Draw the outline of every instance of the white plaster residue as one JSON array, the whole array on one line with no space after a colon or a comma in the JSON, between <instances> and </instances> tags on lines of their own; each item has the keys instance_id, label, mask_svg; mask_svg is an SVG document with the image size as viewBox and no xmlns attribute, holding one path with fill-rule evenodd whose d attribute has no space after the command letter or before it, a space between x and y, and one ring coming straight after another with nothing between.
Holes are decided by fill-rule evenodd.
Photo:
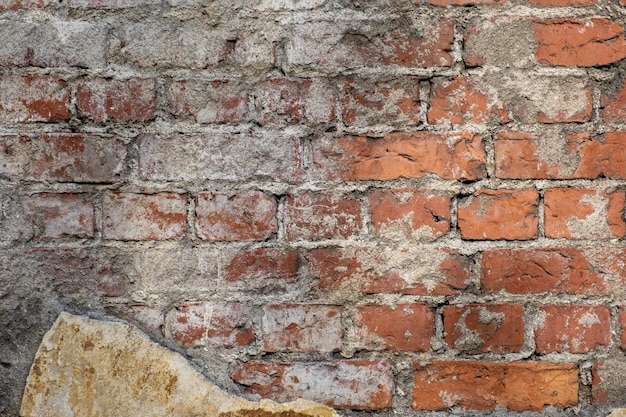
<instances>
[{"instance_id":1,"label":"white plaster residue","mask_svg":"<svg viewBox=\"0 0 626 417\"><path fill-rule=\"evenodd\" d=\"M575 217L570 217L567 222L567 226L570 233L577 239L609 239L613 237L607 220L607 216L609 199L605 196L600 196L598 191L594 194L587 194L582 196L580 203L592 206L593 212L583 219Z\"/></svg>"}]
</instances>

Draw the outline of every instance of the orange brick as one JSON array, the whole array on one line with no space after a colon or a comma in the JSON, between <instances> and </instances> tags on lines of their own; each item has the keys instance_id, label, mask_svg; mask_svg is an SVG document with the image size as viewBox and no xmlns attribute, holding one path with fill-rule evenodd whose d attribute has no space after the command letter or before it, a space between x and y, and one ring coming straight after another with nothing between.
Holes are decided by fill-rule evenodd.
<instances>
[{"instance_id":1,"label":"orange brick","mask_svg":"<svg viewBox=\"0 0 626 417\"><path fill-rule=\"evenodd\" d=\"M481 190L469 197L460 201L458 211L458 223L462 238L472 240L496 240L500 239L513 240L527 240L536 238L538 234L538 203L539 197L537 192L533 190Z\"/></svg>"},{"instance_id":2,"label":"orange brick","mask_svg":"<svg viewBox=\"0 0 626 417\"><path fill-rule=\"evenodd\" d=\"M530 362L518 363L456 362L435 362L427 365L415 364L413 399L412 407L416 410L424 410L433 411L459 407L463 410L482 411L493 411L498 407L504 407L512 411L543 411L545 406L564 408L578 404L578 368L572 364L554 364Z\"/></svg>"}]
</instances>

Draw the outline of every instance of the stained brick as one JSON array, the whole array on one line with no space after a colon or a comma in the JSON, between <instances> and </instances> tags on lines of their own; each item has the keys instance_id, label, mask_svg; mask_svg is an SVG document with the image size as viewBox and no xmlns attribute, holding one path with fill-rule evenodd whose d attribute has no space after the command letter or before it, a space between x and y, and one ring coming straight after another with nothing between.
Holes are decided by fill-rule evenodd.
<instances>
[{"instance_id":1,"label":"stained brick","mask_svg":"<svg viewBox=\"0 0 626 417\"><path fill-rule=\"evenodd\" d=\"M155 118L156 103L157 97L155 79L132 79L124 81L100 79L89 79L78 84L76 96L76 103L79 116L100 123L111 121L129 122L133 121L140 122L147 122Z\"/></svg>"},{"instance_id":2,"label":"stained brick","mask_svg":"<svg viewBox=\"0 0 626 417\"><path fill-rule=\"evenodd\" d=\"M31 9L35 9L47 7L53 0L4 0L0 5L0 10L10 10Z\"/></svg>"},{"instance_id":3,"label":"stained brick","mask_svg":"<svg viewBox=\"0 0 626 417\"><path fill-rule=\"evenodd\" d=\"M301 240L316 240L338 238L346 238L358 234L361 226L361 208L360 201L352 196L346 195L327 195L308 192L288 196L285 208L285 232L287 239L292 241Z\"/></svg>"},{"instance_id":4,"label":"stained brick","mask_svg":"<svg viewBox=\"0 0 626 417\"><path fill-rule=\"evenodd\" d=\"M0 77L0 123L52 122L62 122L69 119L69 91L64 81L58 78L52 77L27 76L23 77L15 76Z\"/></svg>"},{"instance_id":5,"label":"stained brick","mask_svg":"<svg viewBox=\"0 0 626 417\"><path fill-rule=\"evenodd\" d=\"M535 190L481 190L459 202L458 215L458 223L462 238L472 240L496 240L500 239L513 240L527 240L536 238L538 234L538 210L539 196Z\"/></svg>"},{"instance_id":6,"label":"stained brick","mask_svg":"<svg viewBox=\"0 0 626 417\"><path fill-rule=\"evenodd\" d=\"M124 168L124 160L126 156L126 146L119 138L77 134L43 134L39 135L16 135L0 136L0 176L15 180L48 181L90 183L103 183L110 182L120 179Z\"/></svg>"},{"instance_id":7,"label":"stained brick","mask_svg":"<svg viewBox=\"0 0 626 417\"><path fill-rule=\"evenodd\" d=\"M559 306L542 306L539 310L541 316L542 324L535 330L536 346L536 352L540 354L555 352L585 353L610 346L610 313L608 307L600 306L557 305Z\"/></svg>"},{"instance_id":8,"label":"stained brick","mask_svg":"<svg viewBox=\"0 0 626 417\"><path fill-rule=\"evenodd\" d=\"M317 249L310 252L306 257L311 275L318 280L317 285L322 291L373 293L393 293L417 295L456 295L469 284L470 262L468 258L447 250L422 248L394 249L389 247L384 249L358 248L347 248Z\"/></svg>"},{"instance_id":9,"label":"stained brick","mask_svg":"<svg viewBox=\"0 0 626 417\"><path fill-rule=\"evenodd\" d=\"M35 231L33 237L40 238L84 237L94 237L94 207L88 196L84 194L58 194L42 193L23 198L24 210L26 215L30 220Z\"/></svg>"},{"instance_id":10,"label":"stained brick","mask_svg":"<svg viewBox=\"0 0 626 417\"><path fill-rule=\"evenodd\" d=\"M277 248L257 248L255 249L246 249L238 251L231 251L222 257L222 279L228 283L243 283L254 288L265 288L286 283L297 281L299 256L297 251L289 249Z\"/></svg>"},{"instance_id":11,"label":"stained brick","mask_svg":"<svg viewBox=\"0 0 626 417\"><path fill-rule=\"evenodd\" d=\"M171 193L141 194L125 193L113 193L105 195L103 204L104 230L103 234L106 239L125 240L156 240L183 239L186 230L187 200L184 195Z\"/></svg>"},{"instance_id":12,"label":"stained brick","mask_svg":"<svg viewBox=\"0 0 626 417\"><path fill-rule=\"evenodd\" d=\"M354 318L354 322L357 339L357 347L369 350L406 351L419 352L426 352L430 350L430 340L434 335L434 315L432 310L424 304L414 303L410 304L401 304L391 307L376 305L368 305L358 309Z\"/></svg>"},{"instance_id":13,"label":"stained brick","mask_svg":"<svg viewBox=\"0 0 626 417\"><path fill-rule=\"evenodd\" d=\"M378 236L393 240L415 239L420 240L432 240L449 232L450 228L450 206L451 200L449 194L423 189L375 189L370 194L371 221Z\"/></svg>"},{"instance_id":14,"label":"stained brick","mask_svg":"<svg viewBox=\"0 0 626 417\"><path fill-rule=\"evenodd\" d=\"M173 309L168 315L169 331L178 343L186 347L216 347L231 348L248 345L254 341L254 335L251 321L245 314L243 306L237 303L217 302L202 302L200 303L186 304Z\"/></svg>"},{"instance_id":15,"label":"stained brick","mask_svg":"<svg viewBox=\"0 0 626 417\"><path fill-rule=\"evenodd\" d=\"M520 351L524 343L524 311L521 305L515 304L472 304L464 306L445 306L443 312L445 342L452 348L465 353L472 354L487 352L498 354L515 353Z\"/></svg>"},{"instance_id":16,"label":"stained brick","mask_svg":"<svg viewBox=\"0 0 626 417\"><path fill-rule=\"evenodd\" d=\"M179 118L192 119L199 123L237 123L245 121L248 115L248 94L243 87L233 80L224 79L213 81L185 80L172 83L168 91L168 100L171 113Z\"/></svg>"},{"instance_id":17,"label":"stained brick","mask_svg":"<svg viewBox=\"0 0 626 417\"><path fill-rule=\"evenodd\" d=\"M624 147L626 143L626 132L607 132L602 139L594 138L588 133L567 133L564 138L554 138L548 134L540 136L528 133L510 132L497 134L497 140L495 144L496 174L499 178L526 179L595 179L602 177L617 179L626 179L626 152Z\"/></svg>"},{"instance_id":18,"label":"stained brick","mask_svg":"<svg viewBox=\"0 0 626 417\"><path fill-rule=\"evenodd\" d=\"M269 398L279 402L292 401L299 397L320 402L332 407L341 409L374 410L384 409L390 407L393 393L393 379L390 364L385 361L341 361L333 363L274 363L248 362L236 368L232 374L233 380L246 387L244 392L248 394L257 394L264 398Z\"/></svg>"},{"instance_id":19,"label":"stained brick","mask_svg":"<svg viewBox=\"0 0 626 417\"><path fill-rule=\"evenodd\" d=\"M625 80L622 86L615 94L604 94L601 99L601 106L603 107L602 114L602 119L608 123L622 123L626 121L626 82Z\"/></svg>"},{"instance_id":20,"label":"stained brick","mask_svg":"<svg viewBox=\"0 0 626 417\"><path fill-rule=\"evenodd\" d=\"M513 411L543 411L545 406L564 408L578 404L578 368L572 364L555 364L531 362L515 363L465 362L434 362L426 365L415 363L415 369L412 407L416 410L445 410L456 406L463 410L486 411L494 411L498 406Z\"/></svg>"},{"instance_id":21,"label":"stained brick","mask_svg":"<svg viewBox=\"0 0 626 417\"><path fill-rule=\"evenodd\" d=\"M276 212L277 208L277 201L271 196L267 195L260 191L244 191L235 193L202 193L197 196L196 219L196 232L201 239L215 241L251 241L268 239L272 234L277 232Z\"/></svg>"},{"instance_id":22,"label":"stained brick","mask_svg":"<svg viewBox=\"0 0 626 417\"><path fill-rule=\"evenodd\" d=\"M342 308L338 306L303 304L288 304L286 305L270 305L265 307L262 321L263 343L265 352L332 352L341 350L343 332L341 320Z\"/></svg>"},{"instance_id":23,"label":"stained brick","mask_svg":"<svg viewBox=\"0 0 626 417\"><path fill-rule=\"evenodd\" d=\"M348 78L345 82L342 89L342 119L344 124L351 126L369 126L377 124L405 125L415 125L419 123L420 110L419 105L419 79L412 77L402 77L389 81L375 81L359 78Z\"/></svg>"},{"instance_id":24,"label":"stained brick","mask_svg":"<svg viewBox=\"0 0 626 417\"><path fill-rule=\"evenodd\" d=\"M626 194L623 190L610 193L603 190L575 189L565 188L561 189L550 189L545 191L545 235L549 238L584 239L601 239L620 238L626 236L626 223L623 217L623 213L626 202Z\"/></svg>"},{"instance_id":25,"label":"stained brick","mask_svg":"<svg viewBox=\"0 0 626 417\"><path fill-rule=\"evenodd\" d=\"M347 136L337 139L325 136L313 142L313 160L317 177L329 179L362 180L390 180L402 178L419 178L433 174L445 179L478 179L486 175L485 154L482 138L476 134L468 132L442 133L425 132L416 132L412 133L390 133L381 138L374 138L366 136Z\"/></svg>"}]
</instances>

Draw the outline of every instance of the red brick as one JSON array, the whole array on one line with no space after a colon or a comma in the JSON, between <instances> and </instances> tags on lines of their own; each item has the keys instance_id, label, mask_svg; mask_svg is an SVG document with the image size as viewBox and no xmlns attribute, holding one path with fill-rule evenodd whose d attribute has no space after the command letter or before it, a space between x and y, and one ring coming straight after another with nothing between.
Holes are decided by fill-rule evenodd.
<instances>
[{"instance_id":1,"label":"red brick","mask_svg":"<svg viewBox=\"0 0 626 417\"><path fill-rule=\"evenodd\" d=\"M508 2L504 0L428 0L428 3L437 6L468 6L477 5L498 6L508 4Z\"/></svg>"},{"instance_id":2,"label":"red brick","mask_svg":"<svg viewBox=\"0 0 626 417\"><path fill-rule=\"evenodd\" d=\"M626 132L611 132L605 134L603 140L593 139L589 133L567 133L565 139L565 143L561 140L542 136L538 137L529 133L507 132L496 135L498 139L495 143L496 176L500 178L523 179L596 179L602 177L617 179L626 179Z\"/></svg>"},{"instance_id":3,"label":"red brick","mask_svg":"<svg viewBox=\"0 0 626 417\"><path fill-rule=\"evenodd\" d=\"M470 240L526 240L538 238L538 207L539 197L537 191L527 189L525 190L480 190L473 195L460 201L458 211L458 223L462 238Z\"/></svg>"},{"instance_id":4,"label":"red brick","mask_svg":"<svg viewBox=\"0 0 626 417\"><path fill-rule=\"evenodd\" d=\"M619 91L613 94L604 94L601 99L602 113L602 119L608 123L621 123L626 122L626 81L624 81Z\"/></svg>"},{"instance_id":5,"label":"red brick","mask_svg":"<svg viewBox=\"0 0 626 417\"><path fill-rule=\"evenodd\" d=\"M623 214L626 203L626 193L622 191L616 191L610 194L603 190L576 189L564 188L546 190L544 195L545 205L545 235L549 238L584 239L602 239L621 238L626 236L626 223L623 218Z\"/></svg>"},{"instance_id":6,"label":"red brick","mask_svg":"<svg viewBox=\"0 0 626 417\"><path fill-rule=\"evenodd\" d=\"M277 226L276 217L277 203L274 197L256 190L231 193L202 193L197 196L196 219L196 232L200 239L214 241L245 241L266 240L273 234L277 232Z\"/></svg>"},{"instance_id":7,"label":"red brick","mask_svg":"<svg viewBox=\"0 0 626 417\"><path fill-rule=\"evenodd\" d=\"M185 347L216 347L231 348L249 345L255 340L251 320L246 316L243 306L237 303L217 302L202 302L179 306L168 313L169 331L178 343Z\"/></svg>"},{"instance_id":8,"label":"red brick","mask_svg":"<svg viewBox=\"0 0 626 417\"><path fill-rule=\"evenodd\" d=\"M34 238L93 237L94 233L94 207L88 196L84 194L58 194L43 193L32 195L23 199L25 213L34 227Z\"/></svg>"},{"instance_id":9,"label":"red brick","mask_svg":"<svg viewBox=\"0 0 626 417\"><path fill-rule=\"evenodd\" d=\"M608 295L612 287L611 282L621 275L619 267L615 268L604 250L602 256L595 256L593 252L582 248L549 248L545 249L523 249L515 250L505 249L484 251L482 257L482 265L481 288L487 293L494 293L502 291L512 294L567 294Z\"/></svg>"},{"instance_id":10,"label":"red brick","mask_svg":"<svg viewBox=\"0 0 626 417\"><path fill-rule=\"evenodd\" d=\"M316 401L338 409L377 410L391 407L393 391L393 379L390 364L385 361L340 361L332 363L273 363L251 362L245 363L235 369L232 375L235 382L245 386L244 394L258 394L259 396L281 402L291 401L300 398Z\"/></svg>"},{"instance_id":11,"label":"red brick","mask_svg":"<svg viewBox=\"0 0 626 417\"><path fill-rule=\"evenodd\" d=\"M346 238L358 234L361 227L361 205L359 200L349 195L334 195L316 194L312 192L302 192L298 194L289 196L286 202L284 218L286 238L291 241L302 240L315 240L339 238Z\"/></svg>"},{"instance_id":12,"label":"red brick","mask_svg":"<svg viewBox=\"0 0 626 417\"><path fill-rule=\"evenodd\" d=\"M536 353L543 354L554 352L585 353L608 347L610 343L610 312L607 307L564 305L543 306L538 310L542 320L542 325L535 329L536 347Z\"/></svg>"},{"instance_id":13,"label":"red brick","mask_svg":"<svg viewBox=\"0 0 626 417\"><path fill-rule=\"evenodd\" d=\"M105 195L103 205L104 229L103 235L105 239L126 240L158 240L181 239L185 236L187 211L187 200L184 195L171 193L142 194L124 193L112 193Z\"/></svg>"},{"instance_id":14,"label":"red brick","mask_svg":"<svg viewBox=\"0 0 626 417\"><path fill-rule=\"evenodd\" d=\"M536 60L540 63L555 66L580 66L587 67L607 65L621 60L626 57L626 42L621 24L607 19L596 18L584 20L576 19L553 19L534 22L531 27L535 34L535 38L538 44L536 52Z\"/></svg>"},{"instance_id":15,"label":"red brick","mask_svg":"<svg viewBox=\"0 0 626 417\"><path fill-rule=\"evenodd\" d=\"M457 294L467 286L470 276L470 262L469 258L444 250L412 247L408 249L336 248L315 249L306 256L310 274L318 280L317 285L323 291L373 293L393 293L436 296Z\"/></svg>"},{"instance_id":16,"label":"red brick","mask_svg":"<svg viewBox=\"0 0 626 417\"><path fill-rule=\"evenodd\" d=\"M481 90L480 86L467 77L455 77L450 80L441 78L435 79L431 87L432 95L428 117L428 122L432 124L444 124L449 123L453 124L472 123L476 124L495 123L504 124L508 122L507 106L491 93L486 93Z\"/></svg>"},{"instance_id":17,"label":"red brick","mask_svg":"<svg viewBox=\"0 0 626 417\"><path fill-rule=\"evenodd\" d=\"M371 220L377 235L395 240L415 239L422 240L433 240L450 231L450 195L446 193L420 189L375 189L370 194Z\"/></svg>"},{"instance_id":18,"label":"red brick","mask_svg":"<svg viewBox=\"0 0 626 417\"><path fill-rule=\"evenodd\" d=\"M458 407L463 410L484 411L494 411L498 406L513 411L543 411L545 406L563 408L575 406L578 402L578 368L572 364L553 364L532 362L512 363L461 362L434 362L427 365L415 364L413 399L412 407L416 410L436 411Z\"/></svg>"},{"instance_id":19,"label":"red brick","mask_svg":"<svg viewBox=\"0 0 626 417\"><path fill-rule=\"evenodd\" d=\"M275 284L293 282L297 280L299 256L297 252L289 249L275 248L257 248L255 249L247 249L230 253L223 259L222 278L226 283L244 283L255 288L262 288L277 283Z\"/></svg>"},{"instance_id":20,"label":"red brick","mask_svg":"<svg viewBox=\"0 0 626 417\"><path fill-rule=\"evenodd\" d=\"M366 136L346 136L337 140L326 137L314 141L313 160L319 176L328 179L361 180L392 180L402 178L421 178L431 173L445 179L463 179L474 180L486 176L485 155L482 138L476 134L468 132L442 133L426 132L414 132L412 133L390 133L381 138L373 138Z\"/></svg>"},{"instance_id":21,"label":"red brick","mask_svg":"<svg viewBox=\"0 0 626 417\"><path fill-rule=\"evenodd\" d=\"M0 10L14 10L26 9L43 8L49 5L53 0L3 0L0 4Z\"/></svg>"},{"instance_id":22,"label":"red brick","mask_svg":"<svg viewBox=\"0 0 626 417\"><path fill-rule=\"evenodd\" d=\"M277 124L279 125L299 123L305 121L312 123L326 123L335 119L335 98L329 87L310 80L273 79L260 84L255 92L255 106L257 114L257 121L263 125Z\"/></svg>"},{"instance_id":23,"label":"red brick","mask_svg":"<svg viewBox=\"0 0 626 417\"><path fill-rule=\"evenodd\" d=\"M357 338L357 347L368 350L379 350L425 352L430 351L430 340L434 335L434 313L427 305L416 303L410 304L399 304L393 307L377 305L369 305L359 308L355 314L354 321Z\"/></svg>"},{"instance_id":24,"label":"red brick","mask_svg":"<svg viewBox=\"0 0 626 417\"><path fill-rule=\"evenodd\" d=\"M464 306L444 306L443 317L445 341L450 347L465 353L474 354L489 352L496 354L519 353L524 343L524 311L521 305L515 304L473 304Z\"/></svg>"},{"instance_id":25,"label":"red brick","mask_svg":"<svg viewBox=\"0 0 626 417\"><path fill-rule=\"evenodd\" d=\"M315 22L297 25L286 49L289 66L301 66L328 71L340 71L345 69L372 68L380 68L386 66L414 67L419 68L450 66L453 60L451 55L454 39L454 22L450 20L434 21L424 18L420 22L412 23L397 21L394 28L389 26L389 22L356 22L356 25L343 25L336 22Z\"/></svg>"},{"instance_id":26,"label":"red brick","mask_svg":"<svg viewBox=\"0 0 626 417\"><path fill-rule=\"evenodd\" d=\"M218 180L237 181L255 179L271 179L291 183L299 182L302 178L301 141L296 137L276 131L261 133L219 133L154 135L150 134L141 136L139 140L139 170L142 179L154 181L199 181Z\"/></svg>"},{"instance_id":27,"label":"red brick","mask_svg":"<svg viewBox=\"0 0 626 417\"><path fill-rule=\"evenodd\" d=\"M79 117L90 119L98 123L105 123L109 121L130 122L147 122L155 119L156 99L157 101L156 84L155 79L132 79L123 81L98 78L83 81L78 84L76 96L76 104Z\"/></svg>"},{"instance_id":28,"label":"red brick","mask_svg":"<svg viewBox=\"0 0 626 417\"><path fill-rule=\"evenodd\" d=\"M0 77L0 123L56 122L62 122L69 119L69 107L70 95L65 82L59 78L51 77L27 76L23 77L15 76Z\"/></svg>"},{"instance_id":29,"label":"red brick","mask_svg":"<svg viewBox=\"0 0 626 417\"><path fill-rule=\"evenodd\" d=\"M12 179L31 181L46 181L92 183L102 183L111 182L119 179L123 170L126 153L126 145L119 139L115 137L101 137L92 135L74 134L42 134L40 135L16 135L0 136L0 175Z\"/></svg>"},{"instance_id":30,"label":"red brick","mask_svg":"<svg viewBox=\"0 0 626 417\"><path fill-rule=\"evenodd\" d=\"M364 79L348 78L343 85L342 94L342 115L343 123L347 125L368 126L379 124L388 124L415 125L419 123L420 110L419 105L419 79L415 77L403 77L388 81L372 81Z\"/></svg>"},{"instance_id":31,"label":"red brick","mask_svg":"<svg viewBox=\"0 0 626 417\"><path fill-rule=\"evenodd\" d=\"M343 331L341 320L342 308L338 306L320 305L287 304L285 305L270 305L265 307L262 321L263 343L265 352L333 352L341 350Z\"/></svg>"},{"instance_id":32,"label":"red brick","mask_svg":"<svg viewBox=\"0 0 626 417\"><path fill-rule=\"evenodd\" d=\"M245 121L248 115L248 94L237 82L225 79L210 82L194 80L177 81L172 84L168 91L168 100L171 113L179 118L192 119L198 123L239 123Z\"/></svg>"},{"instance_id":33,"label":"red brick","mask_svg":"<svg viewBox=\"0 0 626 417\"><path fill-rule=\"evenodd\" d=\"M582 7L593 6L596 4L596 0L530 0L530 4L533 5L543 7Z\"/></svg>"}]
</instances>

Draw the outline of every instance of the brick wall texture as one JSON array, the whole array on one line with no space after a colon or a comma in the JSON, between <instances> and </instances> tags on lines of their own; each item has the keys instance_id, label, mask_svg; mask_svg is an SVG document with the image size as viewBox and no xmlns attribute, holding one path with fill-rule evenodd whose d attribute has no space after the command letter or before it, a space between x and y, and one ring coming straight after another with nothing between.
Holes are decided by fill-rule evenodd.
<instances>
[{"instance_id":1,"label":"brick wall texture","mask_svg":"<svg viewBox=\"0 0 626 417\"><path fill-rule=\"evenodd\" d=\"M626 404L626 43L626 1L611 0L0 0L0 325L0 414L17 414L22 385L39 338L58 310L123 318L191 358L210 378L232 391L286 402L302 396L335 407L347 416L438 415L436 411L512 413L545 411L557 416L595 412Z\"/></svg>"}]
</instances>

